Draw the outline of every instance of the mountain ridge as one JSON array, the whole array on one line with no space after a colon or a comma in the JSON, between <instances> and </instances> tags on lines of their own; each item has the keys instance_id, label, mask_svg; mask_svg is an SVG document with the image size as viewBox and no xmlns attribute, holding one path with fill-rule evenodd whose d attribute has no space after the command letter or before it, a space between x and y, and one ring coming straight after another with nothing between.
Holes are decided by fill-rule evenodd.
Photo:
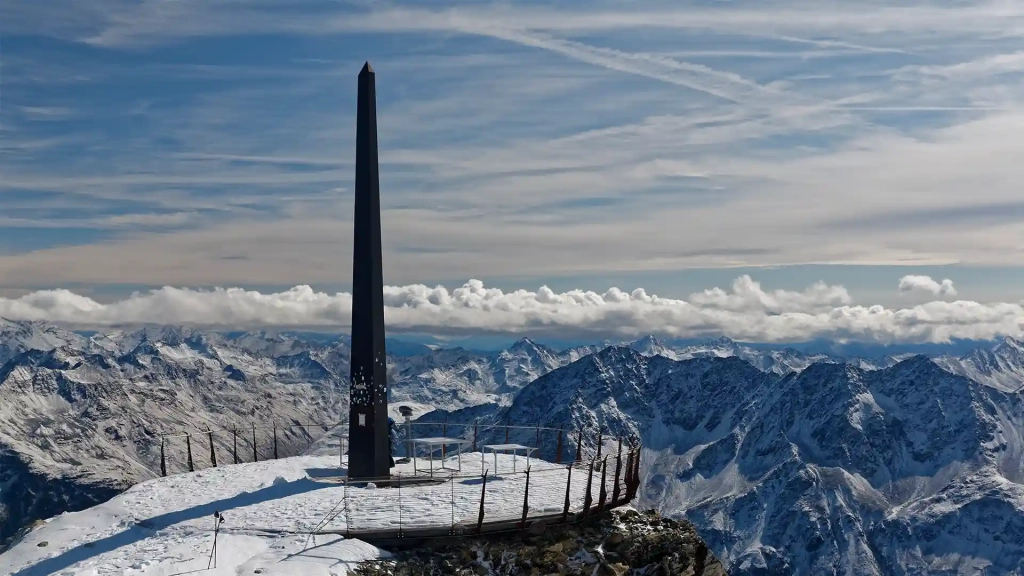
<instances>
[{"instance_id":1,"label":"mountain ridge","mask_svg":"<svg viewBox=\"0 0 1024 576\"><path fill-rule=\"evenodd\" d=\"M638 438L644 444L642 502L666 514L689 518L734 575L829 571L842 574L1023 573L1024 549L999 533L1024 535L1024 404L1024 344L1010 338L960 356L892 355L880 358L847 358L805 354L794 349L763 350L726 339L679 347L648 337L631 342L557 351L526 338L497 353L443 348L412 356L388 355L393 407L411 404L424 419L528 423L566 429L601 429L606 437ZM83 336L38 323L0 324L12 340L0 343L0 414L9 423L0 433L0 455L5 464L0 486L20 483L46 497L27 498L8 489L0 493L4 523L0 540L35 518L92 504L155 472L158 433L260 419L337 420L347 408L348 347L345 338L306 339L260 331L233 336L169 327ZM583 452L596 453L597 437L583 436ZM533 444L533 432L513 432L511 440ZM553 455L555 438L544 437L540 452ZM281 440L303 445L308 439L292 436ZM574 438L566 438L565 454L574 449Z\"/></svg>"}]
</instances>

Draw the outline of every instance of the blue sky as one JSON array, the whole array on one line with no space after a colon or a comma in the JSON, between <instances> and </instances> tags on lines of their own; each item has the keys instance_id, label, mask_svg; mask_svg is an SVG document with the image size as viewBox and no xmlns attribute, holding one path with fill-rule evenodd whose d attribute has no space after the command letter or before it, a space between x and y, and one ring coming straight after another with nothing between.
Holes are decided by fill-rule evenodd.
<instances>
[{"instance_id":1,"label":"blue sky","mask_svg":"<svg viewBox=\"0 0 1024 576\"><path fill-rule=\"evenodd\" d=\"M305 284L327 291L347 289L349 276L356 74L367 59L377 71L386 282L458 285L473 277L504 289L634 288L677 298L748 274L771 288L801 289L818 280L846 286L859 303L898 304L897 279L910 273L954 280L960 297L984 301L1017 301L1024 269L1022 83L1024 76L1024 6L1005 2L530 2L158 1L8 2L0 6L0 290L8 297L59 286L103 300L152 286L236 286L265 291Z\"/></svg>"}]
</instances>

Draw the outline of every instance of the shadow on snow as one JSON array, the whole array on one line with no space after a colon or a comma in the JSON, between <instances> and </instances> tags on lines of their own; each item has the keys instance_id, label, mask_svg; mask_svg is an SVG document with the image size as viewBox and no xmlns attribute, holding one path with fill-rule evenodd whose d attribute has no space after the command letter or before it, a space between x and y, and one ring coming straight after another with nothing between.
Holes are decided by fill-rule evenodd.
<instances>
[{"instance_id":1,"label":"shadow on snow","mask_svg":"<svg viewBox=\"0 0 1024 576\"><path fill-rule=\"evenodd\" d=\"M252 492L246 492L231 497L186 509L168 513L143 520L126 530L101 539L76 546L53 557L42 560L13 574L12 576L42 576L52 574L99 555L139 542L168 527L182 522L212 515L216 510L221 512L254 505L267 501L289 497L321 489L332 487L332 484L317 482L307 478L299 480L271 485Z\"/></svg>"}]
</instances>

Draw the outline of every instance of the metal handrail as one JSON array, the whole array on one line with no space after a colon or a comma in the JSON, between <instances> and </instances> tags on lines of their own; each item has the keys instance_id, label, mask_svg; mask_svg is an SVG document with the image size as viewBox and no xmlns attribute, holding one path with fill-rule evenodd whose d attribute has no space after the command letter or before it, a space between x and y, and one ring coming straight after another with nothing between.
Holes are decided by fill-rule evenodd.
<instances>
[{"instance_id":1,"label":"metal handrail","mask_svg":"<svg viewBox=\"0 0 1024 576\"><path fill-rule=\"evenodd\" d=\"M479 421L469 422L457 422L451 421L429 422L412 421L408 423L395 421L403 427L408 424L414 426L474 426L474 425L513 430L536 430L556 432L570 429L541 426L528 426ZM250 430L254 429L258 431L274 429L275 425L255 425L251 423L247 425L241 424L235 428L224 426L217 428L196 428L194 432L183 431L165 432L158 432L156 436L167 438L185 437L191 434L214 432L231 432L235 430ZM348 420L333 422L322 422L299 424L284 424L276 426L277 429L294 428L322 428L331 429L350 424Z\"/></svg>"}]
</instances>

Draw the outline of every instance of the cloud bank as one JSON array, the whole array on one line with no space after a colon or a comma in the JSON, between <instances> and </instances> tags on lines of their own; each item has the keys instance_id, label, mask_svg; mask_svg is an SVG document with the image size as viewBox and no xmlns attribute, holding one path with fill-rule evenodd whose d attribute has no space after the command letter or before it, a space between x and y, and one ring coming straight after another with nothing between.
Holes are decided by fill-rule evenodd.
<instances>
[{"instance_id":1,"label":"cloud bank","mask_svg":"<svg viewBox=\"0 0 1024 576\"><path fill-rule=\"evenodd\" d=\"M690 295L687 300L658 297L640 288L627 292L613 287L602 293L579 290L556 293L545 286L535 291L490 289L477 279L451 290L417 284L385 287L386 320L389 331L430 333L441 336L481 334L540 335L555 337L635 337L646 334L677 338L727 336L748 341L791 342L818 338L868 342L947 342L951 339L985 339L1024 335L1024 308L1021 303L935 300L902 309L856 305L844 287L817 282L802 291L766 290L749 276L740 276L728 290L714 288ZM351 294L317 292L308 286L297 286L282 292L267 294L236 288L206 290L166 287L105 304L66 290L41 290L16 298L0 298L0 317L23 320L45 320L67 325L97 327L148 324L196 325L216 328L311 327L346 329L350 321ZM899 290L921 290L938 295L954 295L951 281L936 282L927 276L908 276L900 280Z\"/></svg>"},{"instance_id":2,"label":"cloud bank","mask_svg":"<svg viewBox=\"0 0 1024 576\"><path fill-rule=\"evenodd\" d=\"M930 276L914 275L908 275L901 278L899 284L899 291L904 294L925 294L933 296L948 297L956 296L957 293L950 279L943 279L941 283L934 280Z\"/></svg>"}]
</instances>

